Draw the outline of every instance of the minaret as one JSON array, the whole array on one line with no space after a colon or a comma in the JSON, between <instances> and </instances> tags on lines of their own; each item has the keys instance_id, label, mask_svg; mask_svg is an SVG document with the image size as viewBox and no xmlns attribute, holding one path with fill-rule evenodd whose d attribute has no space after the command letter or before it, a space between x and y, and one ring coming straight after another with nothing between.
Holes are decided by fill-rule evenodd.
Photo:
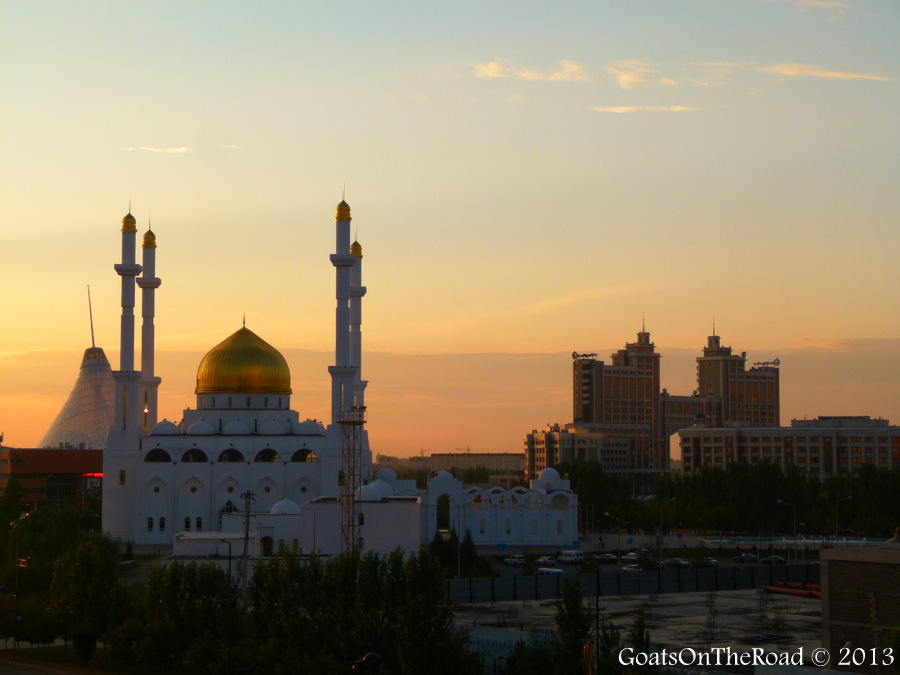
<instances>
[{"instance_id":1,"label":"minaret","mask_svg":"<svg viewBox=\"0 0 900 675\"><path fill-rule=\"evenodd\" d=\"M350 299L351 271L358 260L350 251L350 230L351 214L349 205L343 199L336 207L336 252L329 257L336 272L335 365L328 368L332 378L332 423L338 423L341 418L341 410L348 410L353 404L353 387L358 369L352 365L350 345Z\"/></svg>"},{"instance_id":2,"label":"minaret","mask_svg":"<svg viewBox=\"0 0 900 675\"><path fill-rule=\"evenodd\" d=\"M121 304L122 308L120 330L120 370L113 372L116 388L114 428L119 428L124 435L125 447L131 447L130 442L136 447L137 436L131 432L136 431L138 393L136 385L140 373L134 370L134 325L135 279L142 269L135 261L136 230L136 220L129 210L122 222L122 262L113 266L121 278Z\"/></svg>"},{"instance_id":3,"label":"minaret","mask_svg":"<svg viewBox=\"0 0 900 675\"><path fill-rule=\"evenodd\" d=\"M356 370L353 387L354 405L365 406L364 393L368 381L361 380L361 333L362 311L362 299L366 293L366 289L362 284L362 248L358 241L354 241L350 248L351 254L357 259L351 271L350 290L350 363Z\"/></svg>"},{"instance_id":4,"label":"minaret","mask_svg":"<svg viewBox=\"0 0 900 675\"><path fill-rule=\"evenodd\" d=\"M161 284L161 280L155 276L156 236L149 227L142 240L143 266L143 274L135 281L142 290L142 314L141 375L139 383L139 411L142 433L146 434L156 426L158 412L157 393L161 379L154 376L155 340L154 318L155 314L155 291Z\"/></svg>"}]
</instances>

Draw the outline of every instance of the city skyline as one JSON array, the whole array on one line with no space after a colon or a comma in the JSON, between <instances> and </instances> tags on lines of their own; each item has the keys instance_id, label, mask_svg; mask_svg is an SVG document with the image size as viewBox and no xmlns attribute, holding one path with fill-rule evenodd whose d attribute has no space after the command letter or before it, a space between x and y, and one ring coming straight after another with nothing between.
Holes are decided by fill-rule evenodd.
<instances>
[{"instance_id":1,"label":"city skyline","mask_svg":"<svg viewBox=\"0 0 900 675\"><path fill-rule=\"evenodd\" d=\"M428 354L554 354L599 350L601 359L637 332L643 312L659 352L700 348L715 316L725 343L761 362L795 351L826 369L829 354L850 365L853 350L884 352L875 384L861 396L847 368L804 378L834 386L833 408L805 410L784 381L782 424L796 413L892 415L898 408L900 274L897 270L900 158L900 58L894 45L900 10L894 2L805 1L580 3L522 9L517 4L289 6L153 3L75 7L59 2L5 4L0 10L0 83L6 89L0 191L4 336L0 346L0 392L7 442L40 436L60 406L74 380L81 351L90 344L83 287L93 286L97 341L114 363L118 348L117 245L119 222L130 202L142 233L151 222L159 240L157 325L162 416L178 415L193 390L171 391L186 365L166 366L166 353L191 353L190 377L203 353L237 328L244 312L251 327L277 348L327 353L332 338L329 264L333 207L345 185L365 259L364 352L398 356L395 382L411 382L400 399L373 379L370 408L381 394L409 413L379 431L372 416L374 450L393 453L400 437L418 428L426 448L431 428L453 418L422 403L447 403L431 382L417 382L410 359ZM570 420L570 399L560 405L556 386L547 394L548 412L520 426L516 440L476 448L507 450L530 428ZM54 385L33 382L40 364L61 360ZM664 361L662 385L680 393L694 388L666 378ZM328 376L293 372L313 388ZM434 451L477 445L461 437ZM488 384L459 395L476 403ZM490 426L488 418L462 416L466 424ZM569 364L563 362L559 381L568 392Z\"/></svg>"}]
</instances>

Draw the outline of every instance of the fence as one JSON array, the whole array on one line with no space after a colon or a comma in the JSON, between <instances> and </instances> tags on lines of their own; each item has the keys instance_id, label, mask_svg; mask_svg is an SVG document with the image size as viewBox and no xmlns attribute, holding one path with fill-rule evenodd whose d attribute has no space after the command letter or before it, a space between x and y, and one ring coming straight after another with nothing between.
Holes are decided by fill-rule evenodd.
<instances>
[{"instance_id":1,"label":"fence","mask_svg":"<svg viewBox=\"0 0 900 675\"><path fill-rule=\"evenodd\" d=\"M657 594L722 590L743 590L772 585L778 582L819 583L819 567L816 563L766 566L739 566L716 568L664 569L635 572L597 572L579 574L583 596L603 596ZM536 575L450 579L448 583L448 595L451 601L458 604L553 599L561 597L563 575Z\"/></svg>"}]
</instances>

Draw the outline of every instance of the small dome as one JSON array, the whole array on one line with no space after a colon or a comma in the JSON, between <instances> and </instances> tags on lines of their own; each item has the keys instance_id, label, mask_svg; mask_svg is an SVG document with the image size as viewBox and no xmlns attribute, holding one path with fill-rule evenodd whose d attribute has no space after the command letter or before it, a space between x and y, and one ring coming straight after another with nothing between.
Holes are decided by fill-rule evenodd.
<instances>
[{"instance_id":1,"label":"small dome","mask_svg":"<svg viewBox=\"0 0 900 675\"><path fill-rule=\"evenodd\" d=\"M157 247L155 235L150 228L143 236L142 248L146 249L149 248L155 248Z\"/></svg>"},{"instance_id":2,"label":"small dome","mask_svg":"<svg viewBox=\"0 0 900 675\"><path fill-rule=\"evenodd\" d=\"M174 435L178 434L176 425L170 421L164 419L157 424L153 429L151 433L153 435Z\"/></svg>"},{"instance_id":3,"label":"small dome","mask_svg":"<svg viewBox=\"0 0 900 675\"><path fill-rule=\"evenodd\" d=\"M282 435L290 432L289 424L282 420L271 419L263 422L259 427L259 433L263 435Z\"/></svg>"},{"instance_id":4,"label":"small dome","mask_svg":"<svg viewBox=\"0 0 900 675\"><path fill-rule=\"evenodd\" d=\"M134 217L129 211L123 218L122 220L122 224L121 233L137 233L136 225L136 221Z\"/></svg>"},{"instance_id":5,"label":"small dome","mask_svg":"<svg viewBox=\"0 0 900 675\"><path fill-rule=\"evenodd\" d=\"M379 494L380 497L384 497L392 495L394 492L394 488L384 480L377 479L368 484L368 485Z\"/></svg>"},{"instance_id":6,"label":"small dome","mask_svg":"<svg viewBox=\"0 0 900 675\"><path fill-rule=\"evenodd\" d=\"M445 470L439 470L436 475L435 478L439 480L455 480L452 474Z\"/></svg>"},{"instance_id":7,"label":"small dome","mask_svg":"<svg viewBox=\"0 0 900 675\"><path fill-rule=\"evenodd\" d=\"M199 420L192 423L187 430L188 435L212 435L214 432L212 425L204 420Z\"/></svg>"},{"instance_id":8,"label":"small dome","mask_svg":"<svg viewBox=\"0 0 900 675\"><path fill-rule=\"evenodd\" d=\"M539 474L539 481L559 481L560 477L559 473L553 468L546 468Z\"/></svg>"},{"instance_id":9,"label":"small dome","mask_svg":"<svg viewBox=\"0 0 900 675\"><path fill-rule=\"evenodd\" d=\"M358 241L354 241L351 245L350 250L351 254L357 258L361 260L363 256L362 252L362 248Z\"/></svg>"},{"instance_id":10,"label":"small dome","mask_svg":"<svg viewBox=\"0 0 900 675\"><path fill-rule=\"evenodd\" d=\"M343 200L336 206L336 212L335 221L351 221L351 213L349 204Z\"/></svg>"},{"instance_id":11,"label":"small dome","mask_svg":"<svg viewBox=\"0 0 900 675\"><path fill-rule=\"evenodd\" d=\"M229 422L224 426L223 433L227 435L248 435L250 432L248 425L239 419L236 419Z\"/></svg>"},{"instance_id":12,"label":"small dome","mask_svg":"<svg viewBox=\"0 0 900 675\"><path fill-rule=\"evenodd\" d=\"M387 483L392 486L396 485L397 478L395 472L391 469L386 467L379 470L376 474L376 479L381 480Z\"/></svg>"},{"instance_id":13,"label":"small dome","mask_svg":"<svg viewBox=\"0 0 900 675\"><path fill-rule=\"evenodd\" d=\"M292 424L292 433L296 435L317 436L324 436L326 432L325 428L313 419L307 419L302 422Z\"/></svg>"},{"instance_id":14,"label":"small dome","mask_svg":"<svg viewBox=\"0 0 900 675\"><path fill-rule=\"evenodd\" d=\"M197 374L196 394L238 393L290 394L290 371L286 361L280 352L244 326L207 352L201 362Z\"/></svg>"},{"instance_id":15,"label":"small dome","mask_svg":"<svg viewBox=\"0 0 900 675\"><path fill-rule=\"evenodd\" d=\"M284 498L275 503L270 510L270 514L277 515L300 515L300 508L294 501Z\"/></svg>"},{"instance_id":16,"label":"small dome","mask_svg":"<svg viewBox=\"0 0 900 675\"><path fill-rule=\"evenodd\" d=\"M357 490L356 495L357 500L366 502L381 501L382 496L376 488L371 484L367 484L362 486Z\"/></svg>"}]
</instances>

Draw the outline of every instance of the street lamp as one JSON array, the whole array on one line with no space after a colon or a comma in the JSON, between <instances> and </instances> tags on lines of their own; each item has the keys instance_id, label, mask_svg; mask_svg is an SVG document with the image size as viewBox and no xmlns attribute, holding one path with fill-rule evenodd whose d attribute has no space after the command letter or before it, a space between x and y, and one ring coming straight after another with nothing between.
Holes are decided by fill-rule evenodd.
<instances>
[{"instance_id":1,"label":"street lamp","mask_svg":"<svg viewBox=\"0 0 900 675\"><path fill-rule=\"evenodd\" d=\"M787 502L782 499L778 499L776 503L783 505L789 506L792 510L792 518L793 536L795 540L797 536L796 515L796 508L794 504Z\"/></svg>"},{"instance_id":2,"label":"street lamp","mask_svg":"<svg viewBox=\"0 0 900 675\"><path fill-rule=\"evenodd\" d=\"M837 540L839 535L839 523L838 519L839 507L841 501L849 501L853 499L852 495L842 498L837 498L835 505L835 540Z\"/></svg>"},{"instance_id":3,"label":"street lamp","mask_svg":"<svg viewBox=\"0 0 900 675\"><path fill-rule=\"evenodd\" d=\"M608 512L604 512L604 516L611 518L615 520L624 525L628 525L628 522L614 515L607 511ZM621 558L621 547L620 545L621 533L620 529L617 533L617 555Z\"/></svg>"},{"instance_id":4,"label":"street lamp","mask_svg":"<svg viewBox=\"0 0 900 675\"><path fill-rule=\"evenodd\" d=\"M31 515L30 512L22 512L17 520L10 521L9 526L16 531L16 564L14 582L14 592L15 614L13 621L17 623L13 643L13 660L16 660L16 652L18 639L22 617L19 614L19 568L26 568L30 566L30 557L24 558L20 558L21 548L21 532L18 531L21 523L23 522Z\"/></svg>"},{"instance_id":5,"label":"street lamp","mask_svg":"<svg viewBox=\"0 0 900 675\"><path fill-rule=\"evenodd\" d=\"M663 517L665 501L659 500L660 521L657 539L657 559L661 559L661 550L664 536L663 533ZM673 502L677 501L678 497L673 497L667 502Z\"/></svg>"}]
</instances>

